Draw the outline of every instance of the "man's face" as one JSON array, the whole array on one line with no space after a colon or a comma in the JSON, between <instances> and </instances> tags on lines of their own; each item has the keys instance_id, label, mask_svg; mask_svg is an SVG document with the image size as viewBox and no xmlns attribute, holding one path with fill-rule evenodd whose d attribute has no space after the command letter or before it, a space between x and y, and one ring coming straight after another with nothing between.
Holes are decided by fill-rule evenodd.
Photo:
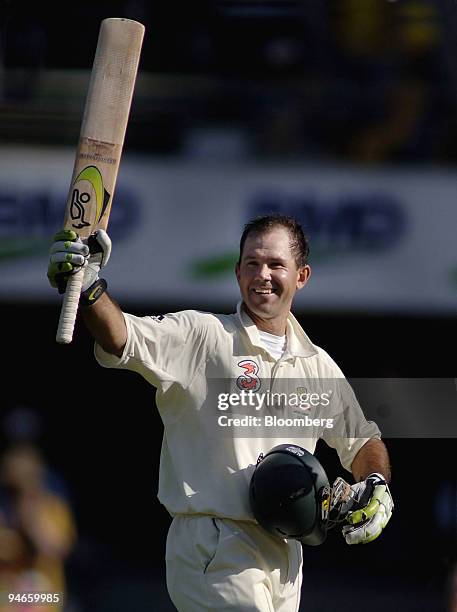
<instances>
[{"instance_id":1,"label":"man's face","mask_svg":"<svg viewBox=\"0 0 457 612\"><path fill-rule=\"evenodd\" d=\"M254 316L254 320L269 321L276 319L284 322L287 317L296 291L305 285L311 272L309 265L299 269L290 248L290 238L288 230L283 227L279 226L264 233L251 233L246 240L240 262L236 267L236 274L243 300L248 312Z\"/></svg>"}]
</instances>

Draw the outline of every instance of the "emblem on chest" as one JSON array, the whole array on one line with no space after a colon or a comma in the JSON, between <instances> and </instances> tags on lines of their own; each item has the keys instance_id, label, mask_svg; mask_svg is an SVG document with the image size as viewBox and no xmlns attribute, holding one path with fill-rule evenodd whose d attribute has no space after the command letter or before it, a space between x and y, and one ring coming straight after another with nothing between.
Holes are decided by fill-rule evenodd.
<instances>
[{"instance_id":1,"label":"emblem on chest","mask_svg":"<svg viewBox=\"0 0 457 612\"><path fill-rule=\"evenodd\" d=\"M236 380L237 387L241 390L252 391L258 391L261 386L261 381L258 376L259 368L258 363L251 359L239 361L238 365L243 371Z\"/></svg>"}]
</instances>

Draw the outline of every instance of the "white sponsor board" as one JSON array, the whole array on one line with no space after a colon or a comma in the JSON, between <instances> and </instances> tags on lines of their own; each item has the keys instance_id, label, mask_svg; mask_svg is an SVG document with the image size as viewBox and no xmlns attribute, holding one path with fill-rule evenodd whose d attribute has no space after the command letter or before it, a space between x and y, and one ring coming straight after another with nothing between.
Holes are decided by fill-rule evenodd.
<instances>
[{"instance_id":1,"label":"white sponsor board","mask_svg":"<svg viewBox=\"0 0 457 612\"><path fill-rule=\"evenodd\" d=\"M234 305L239 295L233 272L242 227L250 217L272 210L299 217L310 236L313 274L309 283L296 297L298 309L457 312L457 172L442 170L371 170L348 167L329 167L298 164L211 163L168 160L124 153L109 228L113 241L113 256L105 272L112 294L122 301L167 304L182 308L205 305L210 308ZM47 252L52 234L60 228L74 157L73 149L0 148L0 299L60 300L46 281Z\"/></svg>"}]
</instances>

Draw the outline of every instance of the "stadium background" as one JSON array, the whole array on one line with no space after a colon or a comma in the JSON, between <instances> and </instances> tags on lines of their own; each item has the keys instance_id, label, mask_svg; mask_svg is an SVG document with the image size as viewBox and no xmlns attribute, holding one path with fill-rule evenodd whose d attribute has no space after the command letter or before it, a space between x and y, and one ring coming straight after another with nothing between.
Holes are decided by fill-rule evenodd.
<instances>
[{"instance_id":1,"label":"stadium background","mask_svg":"<svg viewBox=\"0 0 457 612\"><path fill-rule=\"evenodd\" d=\"M105 275L125 310L142 315L192 307L232 312L237 290L225 276L189 277L180 303L181 279L174 286L165 265L201 255L201 244L231 243L251 213L250 202L234 198L232 227L217 222L231 214L230 203L192 201L219 172L222 201L228 176L255 187L259 172L281 176L265 196L263 179L258 183L265 200L284 212L293 209L318 236L313 261L313 231L309 233L316 284L332 267L332 292L316 291L308 304L305 289L296 312L309 336L331 354L349 377L452 378L455 373L454 343L456 282L442 254L457 252L448 235L455 217L456 174L456 4L450 1L339 0L322 2L219 1L192 3L101 2L68 7L59 16L50 2L27 8L20 2L1 2L0 129L2 168L0 172L0 309L4 341L1 397L2 447L28 432L44 454L48 465L63 478L79 536L66 564L71 611L170 610L164 584L164 546L169 517L155 498L162 426L154 407L152 390L139 376L99 369L92 356L92 343L81 324L72 347L56 347L53 339L60 305L45 281L47 243L58 225L10 213L42 202L43 159L57 160L73 154L100 20L108 16L126 16L145 22L147 32L113 214L124 192L128 200L134 174L141 171L145 185L136 198L140 210L153 208L154 231L164 236L170 250L150 255L130 262L130 273L139 280L130 293L124 264L115 260ZM302 609L317 612L365 609L415 611L454 610L451 596L457 533L455 430L446 438L395 438L387 441L393 464L394 519L379 541L363 548L347 548L338 533L331 533L324 547L306 549ZM312 214L329 211L316 186L296 178L327 174L336 211L350 191L340 174L363 182L367 176L409 222L393 243L386 238L373 255L368 238L337 226L347 218L332 217L334 233L326 232ZM156 201L154 176L165 191L166 169L171 177L190 171L195 185L188 202L185 187L170 201ZM185 236L178 217L164 219L168 207L193 220L201 232ZM335 454L322 447L318 454L332 477L340 473ZM431 263L442 261L446 288L439 292ZM368 212L378 205L369 189L355 204ZM418 228L425 217L431 230L413 242L407 228ZM12 158L24 158L24 169L9 173ZM134 231L124 239L123 250L135 249ZM356 274L372 266L372 284ZM405 259L401 249L407 243L417 250ZM66 186L72 167L58 179ZM332 236L338 236L338 250L332 253ZM23 199L11 200L14 189Z\"/></svg>"}]
</instances>

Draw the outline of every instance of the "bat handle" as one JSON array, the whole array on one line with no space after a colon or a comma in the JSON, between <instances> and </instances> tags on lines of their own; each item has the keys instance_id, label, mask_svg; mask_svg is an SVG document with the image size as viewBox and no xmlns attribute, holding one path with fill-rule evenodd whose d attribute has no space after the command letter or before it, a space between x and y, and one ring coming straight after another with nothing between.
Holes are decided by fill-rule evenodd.
<instances>
[{"instance_id":1,"label":"bat handle","mask_svg":"<svg viewBox=\"0 0 457 612\"><path fill-rule=\"evenodd\" d=\"M67 344L71 343L75 324L81 291L84 274L84 269L81 269L80 271L72 275L68 280L63 300L56 337L57 344Z\"/></svg>"}]
</instances>

